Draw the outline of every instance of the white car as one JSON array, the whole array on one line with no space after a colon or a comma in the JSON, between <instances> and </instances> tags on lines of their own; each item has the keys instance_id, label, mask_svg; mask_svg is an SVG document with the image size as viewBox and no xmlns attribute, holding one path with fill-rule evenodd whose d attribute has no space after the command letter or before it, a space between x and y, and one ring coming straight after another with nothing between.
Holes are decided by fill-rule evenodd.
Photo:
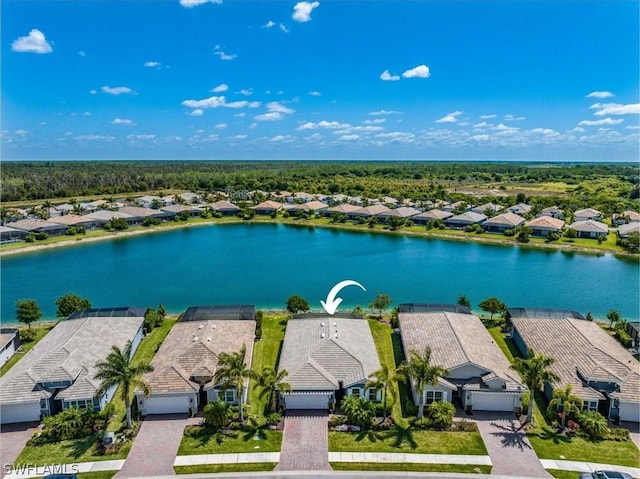
<instances>
[{"instance_id":1,"label":"white car","mask_svg":"<svg viewBox=\"0 0 640 479\"><path fill-rule=\"evenodd\" d=\"M626 473L622 472L603 470L595 471L588 473L584 473L580 474L579 479L632 479L632 476Z\"/></svg>"}]
</instances>

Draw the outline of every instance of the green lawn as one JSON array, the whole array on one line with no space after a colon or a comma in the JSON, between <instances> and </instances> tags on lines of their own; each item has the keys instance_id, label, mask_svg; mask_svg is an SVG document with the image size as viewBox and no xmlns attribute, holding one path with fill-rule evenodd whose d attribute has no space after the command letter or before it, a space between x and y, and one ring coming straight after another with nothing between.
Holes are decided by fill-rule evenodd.
<instances>
[{"instance_id":1,"label":"green lawn","mask_svg":"<svg viewBox=\"0 0 640 479\"><path fill-rule=\"evenodd\" d=\"M547 469L546 471L554 477L554 478L559 479L575 479L578 477L579 473L575 471L556 470L554 469Z\"/></svg>"},{"instance_id":2,"label":"green lawn","mask_svg":"<svg viewBox=\"0 0 640 479\"><path fill-rule=\"evenodd\" d=\"M259 371L268 366L277 368L277 364L286 326L287 315L264 315L262 322L262 339L254 344L252 363L252 367L255 371ZM266 397L259 399L260 388L256 387L254 380L250 387L249 402L252 413L259 416L263 415L267 404L268 398Z\"/></svg>"},{"instance_id":3,"label":"green lawn","mask_svg":"<svg viewBox=\"0 0 640 479\"><path fill-rule=\"evenodd\" d=\"M386 364L390 371L395 371L397 367L396 361L394 356L393 343L393 337L396 335L388 324L375 320L369 320L369 324L381 364ZM402 408L399 396L397 384L393 381L387 392L387 405L396 422L402 421Z\"/></svg>"},{"instance_id":4,"label":"green lawn","mask_svg":"<svg viewBox=\"0 0 640 479\"><path fill-rule=\"evenodd\" d=\"M255 471L272 471L275 467L277 463L240 463L238 464L214 464L204 465L182 466L174 466L174 470L176 474L200 474L244 472Z\"/></svg>"},{"instance_id":5,"label":"green lawn","mask_svg":"<svg viewBox=\"0 0 640 479\"><path fill-rule=\"evenodd\" d=\"M357 433L352 433L329 431L329 450L339 452L371 452L441 454L486 455L487 452L479 432L455 432L414 430L410 428L400 428L399 432L393 430L389 431L380 431Z\"/></svg>"},{"instance_id":6,"label":"green lawn","mask_svg":"<svg viewBox=\"0 0 640 479\"><path fill-rule=\"evenodd\" d=\"M263 430L261 435L263 439L255 440L255 429L249 428L245 428L237 431L220 432L206 431L196 437L183 436L177 455L213 454L232 453L269 452L279 452L281 448L282 436L282 431Z\"/></svg>"},{"instance_id":7,"label":"green lawn","mask_svg":"<svg viewBox=\"0 0 640 479\"><path fill-rule=\"evenodd\" d=\"M76 475L80 479L110 479L119 471L98 471L100 472L96 472L80 473Z\"/></svg>"},{"instance_id":8,"label":"green lawn","mask_svg":"<svg viewBox=\"0 0 640 479\"><path fill-rule=\"evenodd\" d=\"M31 329L35 331L35 336L33 340L21 344L22 350L11 357L2 367L0 371L0 376L2 376L8 372L24 355L26 353L36 345L57 323L47 323L46 325L34 326ZM22 327L19 329L27 329Z\"/></svg>"},{"instance_id":9,"label":"green lawn","mask_svg":"<svg viewBox=\"0 0 640 479\"><path fill-rule=\"evenodd\" d=\"M35 465L56 464L65 464L83 462L100 461L116 459L125 459L131 446L131 441L123 446L116 454L104 455L96 455L92 453L93 447L97 442L99 436L94 435L80 440L68 440L36 446L26 446L21 453L15 462L18 464L31 464Z\"/></svg>"},{"instance_id":10,"label":"green lawn","mask_svg":"<svg viewBox=\"0 0 640 479\"><path fill-rule=\"evenodd\" d=\"M634 443L630 441L621 442L615 441L591 441L578 437L568 438L554 434L549 428L545 428L539 432L528 433L529 440L540 459L562 459L572 461L584 461L635 467L640 467L640 453Z\"/></svg>"},{"instance_id":11,"label":"green lawn","mask_svg":"<svg viewBox=\"0 0 640 479\"><path fill-rule=\"evenodd\" d=\"M457 464L422 464L400 463L369 463L347 462L331 462L330 465L335 470L372 471L404 471L427 472L467 473L486 474L490 474L491 466L481 466Z\"/></svg>"}]
</instances>

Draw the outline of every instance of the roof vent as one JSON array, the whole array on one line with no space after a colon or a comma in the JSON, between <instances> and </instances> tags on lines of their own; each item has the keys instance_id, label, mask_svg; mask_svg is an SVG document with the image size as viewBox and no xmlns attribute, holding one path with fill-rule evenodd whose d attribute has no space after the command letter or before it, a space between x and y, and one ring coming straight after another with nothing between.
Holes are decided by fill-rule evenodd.
<instances>
[{"instance_id":1,"label":"roof vent","mask_svg":"<svg viewBox=\"0 0 640 479\"><path fill-rule=\"evenodd\" d=\"M334 335L334 338L338 338L338 332L336 331Z\"/></svg>"},{"instance_id":2,"label":"roof vent","mask_svg":"<svg viewBox=\"0 0 640 479\"><path fill-rule=\"evenodd\" d=\"M193 336L192 342L196 342L198 339L196 336Z\"/></svg>"},{"instance_id":3,"label":"roof vent","mask_svg":"<svg viewBox=\"0 0 640 479\"><path fill-rule=\"evenodd\" d=\"M337 322L334 321L333 326L336 327L337 327Z\"/></svg>"},{"instance_id":4,"label":"roof vent","mask_svg":"<svg viewBox=\"0 0 640 479\"><path fill-rule=\"evenodd\" d=\"M199 325L198 329L200 330L203 329L203 325L201 325L203 324Z\"/></svg>"},{"instance_id":5,"label":"roof vent","mask_svg":"<svg viewBox=\"0 0 640 479\"><path fill-rule=\"evenodd\" d=\"M321 338L325 338L325 333L321 333Z\"/></svg>"},{"instance_id":6,"label":"roof vent","mask_svg":"<svg viewBox=\"0 0 640 479\"><path fill-rule=\"evenodd\" d=\"M326 326L325 325L324 321L320 323L320 326L322 327Z\"/></svg>"},{"instance_id":7,"label":"roof vent","mask_svg":"<svg viewBox=\"0 0 640 479\"><path fill-rule=\"evenodd\" d=\"M212 329L216 329L216 325L214 325L216 324L212 325Z\"/></svg>"},{"instance_id":8,"label":"roof vent","mask_svg":"<svg viewBox=\"0 0 640 479\"><path fill-rule=\"evenodd\" d=\"M211 337L208 337L207 340L209 343L211 341Z\"/></svg>"}]
</instances>

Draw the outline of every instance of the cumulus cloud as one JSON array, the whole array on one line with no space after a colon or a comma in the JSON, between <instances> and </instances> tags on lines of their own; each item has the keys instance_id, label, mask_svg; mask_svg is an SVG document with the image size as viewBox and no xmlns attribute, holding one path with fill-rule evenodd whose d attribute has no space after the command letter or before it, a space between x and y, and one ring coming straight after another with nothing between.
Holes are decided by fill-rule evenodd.
<instances>
[{"instance_id":1,"label":"cumulus cloud","mask_svg":"<svg viewBox=\"0 0 640 479\"><path fill-rule=\"evenodd\" d=\"M242 89L236 92L236 94L241 94L245 96L249 96L253 94L253 89L249 88L250 89Z\"/></svg>"},{"instance_id":2,"label":"cumulus cloud","mask_svg":"<svg viewBox=\"0 0 640 479\"><path fill-rule=\"evenodd\" d=\"M480 119L484 119L482 120L488 119L492 119L497 117L497 115L495 114L487 114L483 115L480 115Z\"/></svg>"},{"instance_id":3,"label":"cumulus cloud","mask_svg":"<svg viewBox=\"0 0 640 479\"><path fill-rule=\"evenodd\" d=\"M144 63L144 67L150 68L154 68L159 67L162 65L160 62L154 61L148 61Z\"/></svg>"},{"instance_id":4,"label":"cumulus cloud","mask_svg":"<svg viewBox=\"0 0 640 479\"><path fill-rule=\"evenodd\" d=\"M317 1L311 2L302 1L297 3L294 7L294 11L292 15L292 19L298 22L302 23L307 22L311 20L311 12L321 4Z\"/></svg>"},{"instance_id":5,"label":"cumulus cloud","mask_svg":"<svg viewBox=\"0 0 640 479\"><path fill-rule=\"evenodd\" d=\"M281 23L279 25L280 30L284 33L289 33L289 29L288 28L285 24Z\"/></svg>"},{"instance_id":6,"label":"cumulus cloud","mask_svg":"<svg viewBox=\"0 0 640 479\"><path fill-rule=\"evenodd\" d=\"M430 77L430 72L429 68L425 65L420 65L404 72L403 71L402 77L407 78L426 78Z\"/></svg>"},{"instance_id":7,"label":"cumulus cloud","mask_svg":"<svg viewBox=\"0 0 640 479\"><path fill-rule=\"evenodd\" d=\"M274 111L254 116L255 121L278 121L283 119L284 115L279 112Z\"/></svg>"},{"instance_id":8,"label":"cumulus cloud","mask_svg":"<svg viewBox=\"0 0 640 479\"><path fill-rule=\"evenodd\" d=\"M352 127L347 123L340 123L336 121L329 121L323 120L317 123L308 122L301 125L295 129L299 131L307 130L311 130L319 128L330 129L343 129Z\"/></svg>"},{"instance_id":9,"label":"cumulus cloud","mask_svg":"<svg viewBox=\"0 0 640 479\"><path fill-rule=\"evenodd\" d=\"M608 98L615 96L614 94L608 91L594 91L585 96L587 97L585 98L597 98L601 99Z\"/></svg>"},{"instance_id":10,"label":"cumulus cloud","mask_svg":"<svg viewBox=\"0 0 640 479\"><path fill-rule=\"evenodd\" d=\"M73 137L74 140L85 141L97 141L95 140L110 141L115 139L115 136L100 135L79 135L81 136L77 136Z\"/></svg>"},{"instance_id":11,"label":"cumulus cloud","mask_svg":"<svg viewBox=\"0 0 640 479\"><path fill-rule=\"evenodd\" d=\"M227 123L217 123L214 128L217 129L225 129L227 127Z\"/></svg>"},{"instance_id":12,"label":"cumulus cloud","mask_svg":"<svg viewBox=\"0 0 640 479\"><path fill-rule=\"evenodd\" d=\"M386 110L382 109L377 111L369 112L369 115L375 116L390 115L396 114L400 114L403 112L392 110Z\"/></svg>"},{"instance_id":13,"label":"cumulus cloud","mask_svg":"<svg viewBox=\"0 0 640 479\"><path fill-rule=\"evenodd\" d=\"M123 86L119 87L114 87L104 86L101 88L101 92L113 95L127 94L131 94L135 93L131 88ZM91 90L94 91L96 90Z\"/></svg>"},{"instance_id":14,"label":"cumulus cloud","mask_svg":"<svg viewBox=\"0 0 640 479\"><path fill-rule=\"evenodd\" d=\"M234 136L228 137L233 140L238 140L245 139L249 136L245 134L239 134Z\"/></svg>"},{"instance_id":15,"label":"cumulus cloud","mask_svg":"<svg viewBox=\"0 0 640 479\"><path fill-rule=\"evenodd\" d=\"M184 7L191 8L207 3L220 4L222 3L222 0L180 0L180 4Z\"/></svg>"},{"instance_id":16,"label":"cumulus cloud","mask_svg":"<svg viewBox=\"0 0 640 479\"><path fill-rule=\"evenodd\" d=\"M318 97L322 95L321 92L317 91L310 91L309 90L308 95L312 96L316 96Z\"/></svg>"},{"instance_id":17,"label":"cumulus cloud","mask_svg":"<svg viewBox=\"0 0 640 479\"><path fill-rule=\"evenodd\" d=\"M616 125L621 123L625 120L621 119L604 118L599 120L585 120L581 121L578 125L583 126L591 126L612 125Z\"/></svg>"},{"instance_id":18,"label":"cumulus cloud","mask_svg":"<svg viewBox=\"0 0 640 479\"><path fill-rule=\"evenodd\" d=\"M181 104L184 106L195 109L200 109L224 107L229 108L255 108L259 107L261 103L257 101L251 102L245 100L233 102L226 102L225 96L214 96L200 100L184 100Z\"/></svg>"},{"instance_id":19,"label":"cumulus cloud","mask_svg":"<svg viewBox=\"0 0 640 479\"><path fill-rule=\"evenodd\" d=\"M364 120L363 123L366 124L380 124L386 122L386 118L376 118L372 120Z\"/></svg>"},{"instance_id":20,"label":"cumulus cloud","mask_svg":"<svg viewBox=\"0 0 640 479\"><path fill-rule=\"evenodd\" d=\"M211 92L218 93L227 91L229 87L227 86L229 85L222 83L224 84L221 84L212 89Z\"/></svg>"},{"instance_id":21,"label":"cumulus cloud","mask_svg":"<svg viewBox=\"0 0 640 479\"><path fill-rule=\"evenodd\" d=\"M400 76L396 75L391 75L389 71L390 70L384 70L386 71L382 72L379 78L384 81L396 81L400 80Z\"/></svg>"},{"instance_id":22,"label":"cumulus cloud","mask_svg":"<svg viewBox=\"0 0 640 479\"><path fill-rule=\"evenodd\" d=\"M271 20L270 20L265 24L264 23L263 28L271 28L275 26L276 24L277 23Z\"/></svg>"},{"instance_id":23,"label":"cumulus cloud","mask_svg":"<svg viewBox=\"0 0 640 479\"><path fill-rule=\"evenodd\" d=\"M354 141L359 139L359 135L353 134L349 135L344 135L338 138L338 140L347 141Z\"/></svg>"},{"instance_id":24,"label":"cumulus cloud","mask_svg":"<svg viewBox=\"0 0 640 479\"><path fill-rule=\"evenodd\" d=\"M154 134L131 134L126 136L126 138L130 140L151 140L155 138L157 136Z\"/></svg>"},{"instance_id":25,"label":"cumulus cloud","mask_svg":"<svg viewBox=\"0 0 640 479\"><path fill-rule=\"evenodd\" d=\"M590 106L590 109L595 109L599 110L594 113L596 116L610 115L640 114L640 103L623 105L623 104L610 103L606 104L597 103Z\"/></svg>"},{"instance_id":26,"label":"cumulus cloud","mask_svg":"<svg viewBox=\"0 0 640 479\"><path fill-rule=\"evenodd\" d=\"M111 123L111 124L118 125L122 125L131 126L136 124L135 122L129 119L127 119L115 118Z\"/></svg>"},{"instance_id":27,"label":"cumulus cloud","mask_svg":"<svg viewBox=\"0 0 640 479\"><path fill-rule=\"evenodd\" d=\"M226 61L234 60L238 56L235 54L228 54L226 53L222 50L220 45L216 45L214 48L214 54L218 56L221 60Z\"/></svg>"},{"instance_id":28,"label":"cumulus cloud","mask_svg":"<svg viewBox=\"0 0 640 479\"><path fill-rule=\"evenodd\" d=\"M274 102L269 102L266 106L268 111L273 112L278 112L284 114L289 114L294 113L295 110L292 109L287 107L276 101L272 101Z\"/></svg>"},{"instance_id":29,"label":"cumulus cloud","mask_svg":"<svg viewBox=\"0 0 640 479\"><path fill-rule=\"evenodd\" d=\"M203 110L198 108L189 113L192 116L202 116L204 112L203 111Z\"/></svg>"},{"instance_id":30,"label":"cumulus cloud","mask_svg":"<svg viewBox=\"0 0 640 479\"><path fill-rule=\"evenodd\" d=\"M51 53L53 50L51 46L47 41L44 34L39 29L32 29L27 36L20 37L12 42L12 50L16 52L43 54Z\"/></svg>"},{"instance_id":31,"label":"cumulus cloud","mask_svg":"<svg viewBox=\"0 0 640 479\"><path fill-rule=\"evenodd\" d=\"M455 111L451 113L450 113L443 117L437 120L436 119L436 123L457 123L458 119L458 117L464 112L462 111Z\"/></svg>"}]
</instances>

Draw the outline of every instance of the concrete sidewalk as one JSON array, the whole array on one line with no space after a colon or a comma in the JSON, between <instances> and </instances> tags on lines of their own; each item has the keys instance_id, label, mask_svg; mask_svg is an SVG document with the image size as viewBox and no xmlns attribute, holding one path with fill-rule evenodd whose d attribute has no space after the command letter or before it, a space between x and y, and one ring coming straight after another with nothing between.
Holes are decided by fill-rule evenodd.
<instances>
[{"instance_id":1,"label":"concrete sidewalk","mask_svg":"<svg viewBox=\"0 0 640 479\"><path fill-rule=\"evenodd\" d=\"M243 453L221 454L192 455L182 456L177 456L174 462L174 466L187 466L196 465L219 464L254 463L278 463L280 460L280 453L276 452L274 453Z\"/></svg>"},{"instance_id":2,"label":"concrete sidewalk","mask_svg":"<svg viewBox=\"0 0 640 479\"><path fill-rule=\"evenodd\" d=\"M553 469L569 471L584 472L591 472L597 470L614 470L620 472L625 472L636 478L640 478L640 468L624 466L603 464L597 463L560 460L541 459L540 461L545 469Z\"/></svg>"},{"instance_id":3,"label":"concrete sidewalk","mask_svg":"<svg viewBox=\"0 0 640 479\"><path fill-rule=\"evenodd\" d=\"M455 464L478 465L492 465L491 458L487 455L456 455L434 454L394 453L376 453L354 452L329 452L329 462L352 462L375 463L411 463L434 464Z\"/></svg>"},{"instance_id":4,"label":"concrete sidewalk","mask_svg":"<svg viewBox=\"0 0 640 479\"><path fill-rule=\"evenodd\" d=\"M19 470L17 469L4 476L5 479L25 479L44 476L49 474L64 473L72 474L105 471L118 471L123 467L125 460L105 460L107 461L84 462L69 464L58 464L46 466L35 466L29 465Z\"/></svg>"}]
</instances>

